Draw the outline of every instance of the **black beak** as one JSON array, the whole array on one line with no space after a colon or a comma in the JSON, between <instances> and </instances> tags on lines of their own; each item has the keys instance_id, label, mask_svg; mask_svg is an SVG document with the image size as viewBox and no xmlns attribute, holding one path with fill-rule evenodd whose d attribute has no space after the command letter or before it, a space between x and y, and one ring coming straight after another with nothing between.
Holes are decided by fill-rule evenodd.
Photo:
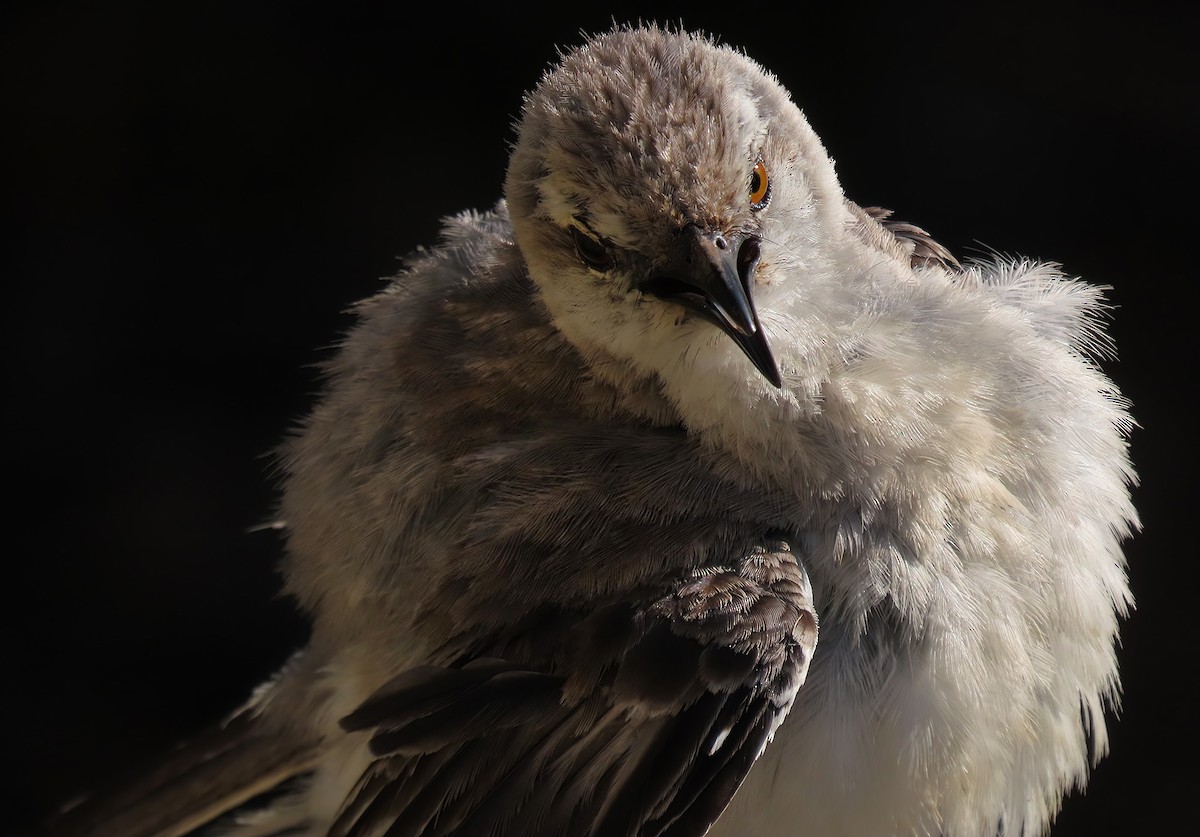
<instances>
[{"instance_id":1,"label":"black beak","mask_svg":"<svg viewBox=\"0 0 1200 837\"><path fill-rule=\"evenodd\" d=\"M688 225L680 234L667 264L643 283L641 290L690 310L722 329L741 349L768 381L778 388L783 382L757 317L750 291L760 252L758 237L702 231L697 225Z\"/></svg>"}]
</instances>

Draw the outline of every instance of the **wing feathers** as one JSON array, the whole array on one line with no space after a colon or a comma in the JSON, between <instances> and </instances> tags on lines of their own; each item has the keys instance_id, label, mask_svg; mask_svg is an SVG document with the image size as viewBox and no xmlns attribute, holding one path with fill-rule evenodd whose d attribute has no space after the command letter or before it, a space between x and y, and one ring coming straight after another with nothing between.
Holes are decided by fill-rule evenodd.
<instances>
[{"instance_id":1,"label":"wing feathers","mask_svg":"<svg viewBox=\"0 0 1200 837\"><path fill-rule=\"evenodd\" d=\"M816 640L816 618L806 575L785 544L777 542L723 566L705 567L664 582L660 589L635 592L625 604L531 621L538 631L561 630L560 642L547 644L509 637L494 644L492 654L555 646L546 659L462 658L457 666L415 668L394 679L342 722L347 730L372 730L371 749L379 757L348 798L331 834L340 837L375 835L700 835L719 816L782 720L805 676Z\"/></svg>"},{"instance_id":2,"label":"wing feathers","mask_svg":"<svg viewBox=\"0 0 1200 837\"><path fill-rule=\"evenodd\" d=\"M412 755L434 752L452 743L494 733L499 730L535 722L554 710L558 705L563 681L561 677L526 671L508 671L496 674L483 683L473 684L452 697L439 698L426 714L413 717L411 705L397 722L390 719L371 739L372 751L378 755L398 753Z\"/></svg>"}]
</instances>

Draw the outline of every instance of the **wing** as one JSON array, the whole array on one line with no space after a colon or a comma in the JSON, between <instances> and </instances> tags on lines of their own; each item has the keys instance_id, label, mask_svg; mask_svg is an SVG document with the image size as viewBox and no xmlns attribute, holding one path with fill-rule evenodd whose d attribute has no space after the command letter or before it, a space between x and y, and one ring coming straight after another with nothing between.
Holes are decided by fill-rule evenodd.
<instances>
[{"instance_id":1,"label":"wing","mask_svg":"<svg viewBox=\"0 0 1200 837\"><path fill-rule=\"evenodd\" d=\"M397 677L342 722L347 731L370 730L372 753L378 757L354 788L330 833L334 835L701 835L717 819L783 720L805 678L818 634L808 576L784 543L775 542L724 566L706 567L588 613L538 614L535 630L562 632L559 658L543 670L516 659L478 656L447 667L419 667Z\"/></svg>"},{"instance_id":2,"label":"wing","mask_svg":"<svg viewBox=\"0 0 1200 837\"><path fill-rule=\"evenodd\" d=\"M891 218L893 211L880 207L860 207L853 205L857 213L878 223L886 233L890 235L901 249L906 252L913 268L932 266L939 266L951 271L961 271L961 265L954 255L921 227Z\"/></svg>"}]
</instances>

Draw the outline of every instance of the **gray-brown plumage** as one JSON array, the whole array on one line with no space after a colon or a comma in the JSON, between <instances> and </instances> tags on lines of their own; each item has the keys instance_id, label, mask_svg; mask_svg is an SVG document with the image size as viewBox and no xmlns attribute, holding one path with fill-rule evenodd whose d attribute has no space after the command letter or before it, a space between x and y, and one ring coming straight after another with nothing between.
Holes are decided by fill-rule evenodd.
<instances>
[{"instance_id":1,"label":"gray-brown plumage","mask_svg":"<svg viewBox=\"0 0 1200 837\"><path fill-rule=\"evenodd\" d=\"M231 813L230 834L704 834L1032 834L1046 829L1065 793L1104 749L1104 710L1116 691L1116 621L1130 604L1119 541L1137 522L1129 501L1125 402L1087 356L1103 342L1100 293L1037 262L960 265L922 230L846 200L818 139L776 80L743 55L687 34L644 28L614 30L566 56L527 99L501 205L448 220L440 245L415 257L387 290L359 306L359 320L330 366L322 400L284 451L287 588L313 617L312 644L251 702L252 739L289 741L302 786L260 813Z\"/></svg>"}]
</instances>

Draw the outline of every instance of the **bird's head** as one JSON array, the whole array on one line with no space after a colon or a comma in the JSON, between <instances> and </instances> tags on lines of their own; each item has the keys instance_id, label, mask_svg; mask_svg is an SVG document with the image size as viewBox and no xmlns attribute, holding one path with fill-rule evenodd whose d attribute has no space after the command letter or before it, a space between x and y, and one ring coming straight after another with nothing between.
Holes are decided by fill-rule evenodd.
<instances>
[{"instance_id":1,"label":"bird's head","mask_svg":"<svg viewBox=\"0 0 1200 837\"><path fill-rule=\"evenodd\" d=\"M779 83L749 58L697 36L649 28L609 32L564 57L527 99L507 179L506 192L517 242L556 324L585 354L618 356L645 373L675 379L713 374L718 369L781 386L774 344L785 336L772 333L771 307L786 283L828 258L827 242L844 223L844 201L829 159L817 137Z\"/></svg>"}]
</instances>

